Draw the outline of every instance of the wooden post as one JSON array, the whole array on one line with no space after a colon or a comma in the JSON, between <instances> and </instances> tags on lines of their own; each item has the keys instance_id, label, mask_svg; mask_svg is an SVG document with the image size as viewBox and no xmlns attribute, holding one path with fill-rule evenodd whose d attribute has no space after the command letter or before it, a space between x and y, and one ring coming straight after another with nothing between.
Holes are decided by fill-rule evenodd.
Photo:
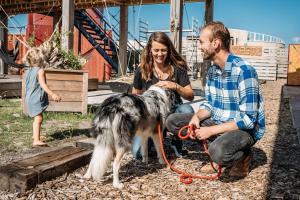
<instances>
[{"instance_id":1,"label":"wooden post","mask_svg":"<svg viewBox=\"0 0 300 200\"><path fill-rule=\"evenodd\" d=\"M214 0L206 0L205 3L205 24L209 23L209 22L213 21L213 10ZM207 71L211 64L211 60L203 60L202 71L201 69L202 86L204 87L206 83L206 77Z\"/></svg>"},{"instance_id":2,"label":"wooden post","mask_svg":"<svg viewBox=\"0 0 300 200\"><path fill-rule=\"evenodd\" d=\"M128 31L128 6L126 5L121 5L120 8L120 34L119 32L120 37L119 42L119 70L118 74L120 75L124 75L126 74L127 66L127 49Z\"/></svg>"},{"instance_id":3,"label":"wooden post","mask_svg":"<svg viewBox=\"0 0 300 200\"><path fill-rule=\"evenodd\" d=\"M73 49L73 41L74 23L74 1L72 0L63 0L62 3L62 44L62 48L67 51Z\"/></svg>"},{"instance_id":4,"label":"wooden post","mask_svg":"<svg viewBox=\"0 0 300 200\"><path fill-rule=\"evenodd\" d=\"M181 0L171 0L170 3L170 9L171 7L170 14L170 27L171 39L174 45L176 50L180 53L181 53L182 43L182 29L183 11L183 1Z\"/></svg>"},{"instance_id":5,"label":"wooden post","mask_svg":"<svg viewBox=\"0 0 300 200\"><path fill-rule=\"evenodd\" d=\"M3 23L0 23L0 49L5 52L7 51L7 40L8 36L7 29L6 30L7 24L7 19L4 13L2 12L0 12L0 21ZM8 72L8 67L6 63L5 65L4 59L3 61L0 57L0 75L3 74L7 74ZM5 24L6 27L4 27Z\"/></svg>"}]
</instances>

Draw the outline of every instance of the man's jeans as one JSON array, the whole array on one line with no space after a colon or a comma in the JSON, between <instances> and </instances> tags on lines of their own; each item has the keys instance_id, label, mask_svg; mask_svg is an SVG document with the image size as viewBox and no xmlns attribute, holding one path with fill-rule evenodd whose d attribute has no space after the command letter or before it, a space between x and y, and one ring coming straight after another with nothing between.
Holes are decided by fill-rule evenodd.
<instances>
[{"instance_id":1,"label":"man's jeans","mask_svg":"<svg viewBox=\"0 0 300 200\"><path fill-rule=\"evenodd\" d=\"M194 110L190 104L181 104L180 106L179 104L175 110L175 113L194 113ZM141 144L141 138L139 136L135 136L133 139L132 153L135 158L137 157L137 154L140 148ZM148 145L149 150L151 148L150 146L152 145Z\"/></svg>"},{"instance_id":2,"label":"man's jeans","mask_svg":"<svg viewBox=\"0 0 300 200\"><path fill-rule=\"evenodd\" d=\"M251 150L251 146L255 145L255 141L252 136L248 132L241 130L235 130L237 131L232 131L224 133L216 137L209 145L208 151L213 161L221 166L226 167L232 166L234 162L249 154ZM193 115L194 114L179 113L175 113L170 115L167 119L166 124L167 130L174 134L177 134L181 128L189 123ZM201 122L200 123L201 126L210 126L214 125L213 120L208 119ZM208 139L209 141L212 139Z\"/></svg>"}]
</instances>

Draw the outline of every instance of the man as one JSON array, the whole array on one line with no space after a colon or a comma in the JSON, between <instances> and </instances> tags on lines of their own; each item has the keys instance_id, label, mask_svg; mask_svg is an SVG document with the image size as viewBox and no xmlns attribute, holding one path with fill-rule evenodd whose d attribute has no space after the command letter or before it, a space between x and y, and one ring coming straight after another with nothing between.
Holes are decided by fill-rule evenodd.
<instances>
[{"instance_id":1,"label":"man","mask_svg":"<svg viewBox=\"0 0 300 200\"><path fill-rule=\"evenodd\" d=\"M182 126L189 124L195 127L195 130L191 137L201 140L208 139L213 141L209 146L209 153L214 163L230 169L229 175L237 177L245 177L249 172L249 167L251 160L251 148L257 140L261 139L265 130L265 121L263 104L263 100L259 86L258 78L255 69L240 58L230 53L230 33L223 23L219 22L211 22L204 26L200 33L200 43L203 54L203 58L212 60L213 64L208 70L206 79L207 81L205 89L206 95L206 101L200 105L199 110L196 114L184 114L176 113L169 116L167 120L166 125L169 131L176 134ZM204 166L203 171L207 171L208 166Z\"/></svg>"}]
</instances>

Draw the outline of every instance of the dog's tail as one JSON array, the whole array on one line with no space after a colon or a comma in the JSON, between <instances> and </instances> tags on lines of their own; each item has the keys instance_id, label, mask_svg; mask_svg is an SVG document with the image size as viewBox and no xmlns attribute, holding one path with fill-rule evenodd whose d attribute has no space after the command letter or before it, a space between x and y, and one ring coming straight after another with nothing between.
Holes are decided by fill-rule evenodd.
<instances>
[{"instance_id":1,"label":"dog's tail","mask_svg":"<svg viewBox=\"0 0 300 200\"><path fill-rule=\"evenodd\" d=\"M114 145L111 130L109 129L104 129L103 131L102 129L102 134L99 134L96 139L93 153L88 170L85 175L85 178L92 178L97 181L101 181L112 159L114 151Z\"/></svg>"}]
</instances>

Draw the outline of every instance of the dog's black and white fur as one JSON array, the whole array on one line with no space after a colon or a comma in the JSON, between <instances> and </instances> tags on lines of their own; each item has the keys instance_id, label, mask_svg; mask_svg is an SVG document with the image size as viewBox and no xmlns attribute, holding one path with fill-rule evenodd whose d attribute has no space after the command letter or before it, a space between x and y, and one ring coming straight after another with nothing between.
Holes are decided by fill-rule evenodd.
<instances>
[{"instance_id":1,"label":"dog's black and white fur","mask_svg":"<svg viewBox=\"0 0 300 200\"><path fill-rule=\"evenodd\" d=\"M148 138L151 137L153 139L154 143L160 163L164 163L164 162L159 144L159 137L157 131L157 125L159 122L162 128L166 118L170 111L175 105L175 95L173 91L163 89L156 86L152 86L142 95L122 94L111 97L105 100L101 105L97 111L94 118L91 133L96 139L94 150L88 169L84 177L87 178L92 178L97 181L102 180L104 174L113 157L113 186L116 188L122 188L123 184L119 182L119 171L121 160L125 153L131 149L133 137L138 134L142 139L141 146L141 150L144 162L148 163Z\"/></svg>"}]
</instances>

